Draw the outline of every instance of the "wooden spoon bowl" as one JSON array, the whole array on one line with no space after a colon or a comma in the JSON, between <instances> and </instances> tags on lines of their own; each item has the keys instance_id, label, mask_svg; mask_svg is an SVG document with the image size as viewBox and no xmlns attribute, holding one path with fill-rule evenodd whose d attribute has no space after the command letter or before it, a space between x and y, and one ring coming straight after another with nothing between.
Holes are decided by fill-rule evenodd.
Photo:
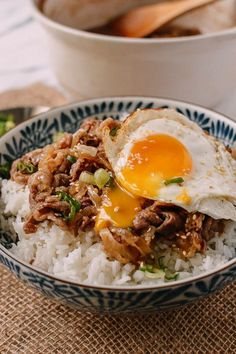
<instances>
[{"instance_id":1,"label":"wooden spoon bowl","mask_svg":"<svg viewBox=\"0 0 236 354\"><path fill-rule=\"evenodd\" d=\"M176 0L171 2L160 3L153 5L143 6L132 10L121 16L112 22L112 26L117 34L121 36L141 38L146 36L165 25L172 20L190 11L199 7L207 5L218 0Z\"/></svg>"}]
</instances>

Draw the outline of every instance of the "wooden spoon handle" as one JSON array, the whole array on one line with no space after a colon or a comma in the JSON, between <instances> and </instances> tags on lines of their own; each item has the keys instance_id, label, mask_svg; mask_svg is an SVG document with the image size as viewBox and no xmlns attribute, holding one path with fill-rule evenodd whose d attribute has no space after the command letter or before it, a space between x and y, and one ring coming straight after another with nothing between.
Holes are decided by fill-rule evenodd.
<instances>
[{"instance_id":1,"label":"wooden spoon handle","mask_svg":"<svg viewBox=\"0 0 236 354\"><path fill-rule=\"evenodd\" d=\"M122 16L114 22L114 26L116 30L123 36L130 37L144 37L172 20L177 17L196 8L215 2L216 0L177 0L171 2L145 6L131 10L126 14Z\"/></svg>"}]
</instances>

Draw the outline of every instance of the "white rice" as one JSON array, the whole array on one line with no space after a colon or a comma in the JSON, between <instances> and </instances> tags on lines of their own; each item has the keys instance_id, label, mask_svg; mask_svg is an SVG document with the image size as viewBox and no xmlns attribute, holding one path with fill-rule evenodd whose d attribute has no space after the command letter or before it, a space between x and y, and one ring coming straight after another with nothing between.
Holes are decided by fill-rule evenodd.
<instances>
[{"instance_id":1,"label":"white rice","mask_svg":"<svg viewBox=\"0 0 236 354\"><path fill-rule=\"evenodd\" d=\"M23 229L24 219L29 211L29 193L28 188L9 180L3 180L1 190L0 208L1 213L0 218L1 228L10 231L19 241L11 247L11 252L22 260L57 276L87 284L100 285L118 285L159 284L165 281L162 279L148 279L143 272L135 269L134 265L130 264L123 265L115 260L109 260L103 250L102 244L92 232L85 233L79 237L75 238L68 232L62 230L55 225L50 226L47 222L41 223L36 233L28 235L24 233ZM187 262L179 258L177 254L172 252L164 245L159 245L159 248L165 256L165 260L172 263L172 267L179 273L179 279L187 278L210 270L225 263L236 255L236 240L235 223L229 222L223 236L212 239L209 243L205 255L197 254Z\"/></svg>"}]
</instances>

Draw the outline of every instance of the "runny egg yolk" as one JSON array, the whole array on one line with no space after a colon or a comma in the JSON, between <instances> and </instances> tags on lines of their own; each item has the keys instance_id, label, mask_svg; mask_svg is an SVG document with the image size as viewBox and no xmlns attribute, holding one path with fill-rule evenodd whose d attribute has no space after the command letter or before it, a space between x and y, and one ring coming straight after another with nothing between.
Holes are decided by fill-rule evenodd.
<instances>
[{"instance_id":1,"label":"runny egg yolk","mask_svg":"<svg viewBox=\"0 0 236 354\"><path fill-rule=\"evenodd\" d=\"M177 177L183 177L189 174L192 169L192 159L186 147L177 139L171 136L162 134L148 136L143 140L136 141L132 147L125 167L121 171L119 178L119 182L123 185L125 189L131 192L132 194L149 198L153 198L158 196L158 192L161 186L162 187L165 180Z\"/></svg>"},{"instance_id":2,"label":"runny egg yolk","mask_svg":"<svg viewBox=\"0 0 236 354\"><path fill-rule=\"evenodd\" d=\"M98 233L102 229L110 225L118 227L125 228L132 226L132 223L137 213L141 209L140 202L140 198L134 197L117 185L112 188L108 188L104 195L102 206L97 216L95 225L95 229Z\"/></svg>"}]
</instances>

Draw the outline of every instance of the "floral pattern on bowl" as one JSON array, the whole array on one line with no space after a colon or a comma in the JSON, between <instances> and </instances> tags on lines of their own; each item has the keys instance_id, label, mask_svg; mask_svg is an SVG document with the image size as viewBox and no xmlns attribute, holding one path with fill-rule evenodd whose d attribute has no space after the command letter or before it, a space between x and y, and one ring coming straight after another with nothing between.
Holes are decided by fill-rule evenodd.
<instances>
[{"instance_id":1,"label":"floral pattern on bowl","mask_svg":"<svg viewBox=\"0 0 236 354\"><path fill-rule=\"evenodd\" d=\"M58 278L24 263L11 254L9 250L12 242L11 235L0 230L0 261L18 278L37 289L46 295L82 310L104 313L150 312L162 309L171 309L194 301L219 289L230 282L236 279L236 259L232 260L215 270L203 275L176 282L170 282L158 287L152 286L139 286L135 288L128 286L123 287L82 285L75 282ZM102 120L109 116L118 119L125 114L141 108L173 108L197 123L206 131L220 139L227 145L232 145L236 140L236 123L225 117L201 107L181 102L164 99L137 97L114 97L97 99L81 102L58 108L42 114L16 127L0 140L0 163L10 162L27 152L50 143L55 132L62 131L73 132L77 130L82 120L88 117L96 116Z\"/></svg>"}]
</instances>

